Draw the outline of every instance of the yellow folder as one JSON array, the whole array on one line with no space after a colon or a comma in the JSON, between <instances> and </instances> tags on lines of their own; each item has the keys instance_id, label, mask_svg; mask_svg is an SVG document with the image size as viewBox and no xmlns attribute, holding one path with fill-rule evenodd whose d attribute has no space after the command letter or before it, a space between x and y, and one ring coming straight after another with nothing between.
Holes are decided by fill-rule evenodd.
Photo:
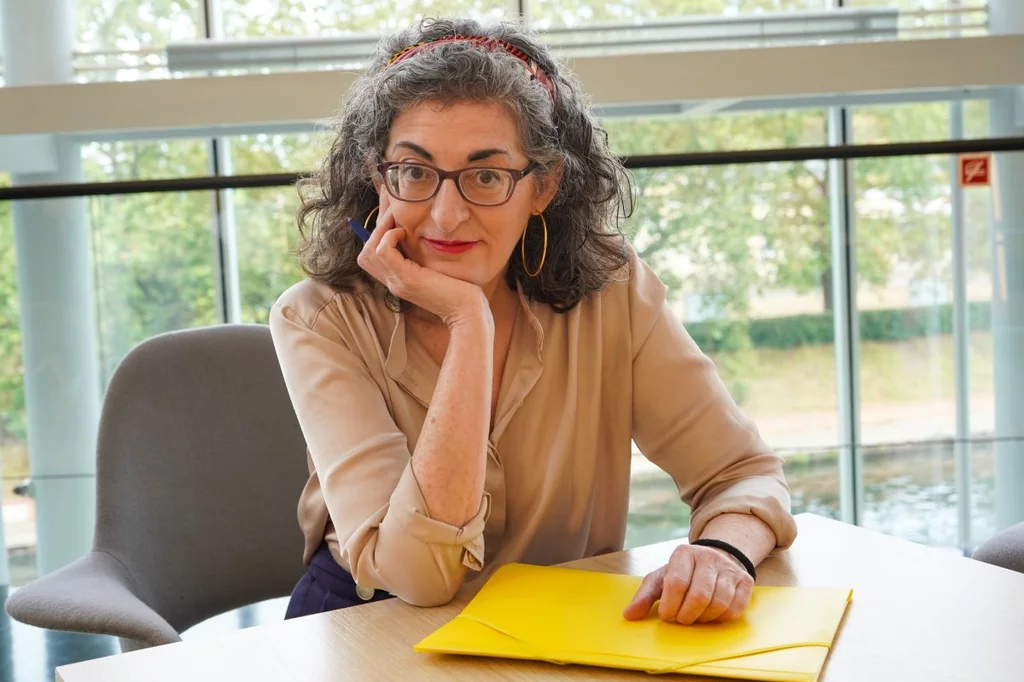
<instances>
[{"instance_id":1,"label":"yellow folder","mask_svg":"<svg viewBox=\"0 0 1024 682\"><path fill-rule=\"evenodd\" d=\"M626 621L621 614L639 586L642 578L564 568L509 564L499 568L480 591L457 617L415 645L415 651L539 660L562 664L578 664L639 670L655 673L675 673L778 682L814 682L818 677L852 594L850 589L815 588L755 587L750 605L741 618L729 623L685 626L660 621L654 613L643 621Z\"/></svg>"}]
</instances>

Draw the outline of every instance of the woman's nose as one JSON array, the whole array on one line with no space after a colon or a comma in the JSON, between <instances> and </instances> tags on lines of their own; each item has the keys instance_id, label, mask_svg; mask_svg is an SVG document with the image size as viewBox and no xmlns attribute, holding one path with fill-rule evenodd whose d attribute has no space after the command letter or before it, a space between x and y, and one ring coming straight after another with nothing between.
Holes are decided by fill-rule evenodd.
<instances>
[{"instance_id":1,"label":"woman's nose","mask_svg":"<svg viewBox=\"0 0 1024 682\"><path fill-rule=\"evenodd\" d=\"M466 202L453 179L448 178L444 180L432 201L431 216L434 222L442 232L449 234L468 218L469 210Z\"/></svg>"}]
</instances>

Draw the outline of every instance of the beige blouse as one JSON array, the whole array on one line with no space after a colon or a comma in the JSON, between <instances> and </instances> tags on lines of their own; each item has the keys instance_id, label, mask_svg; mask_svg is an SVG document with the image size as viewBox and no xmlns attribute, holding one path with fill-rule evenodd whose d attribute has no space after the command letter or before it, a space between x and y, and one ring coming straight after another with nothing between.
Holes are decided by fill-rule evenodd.
<instances>
[{"instance_id":1,"label":"beige blouse","mask_svg":"<svg viewBox=\"0 0 1024 682\"><path fill-rule=\"evenodd\" d=\"M567 313L557 313L548 306L520 298L488 448L485 490L478 514L461 529L430 518L410 463L440 369L397 314L369 289L349 295L308 280L289 288L271 310L270 325L284 377L308 446L309 480L297 505L307 561L325 538L336 561L352 574L359 587L383 589L414 605L435 605L449 601L465 582L482 580L500 564L518 562L550 565L623 548L630 485L631 442L676 481L682 500L692 506L690 537L696 539L711 518L729 512L754 514L772 528L781 548L790 545L797 534L781 464L731 399L709 359L702 354L666 305L666 288L649 267L634 255L627 273Z\"/></svg>"}]
</instances>

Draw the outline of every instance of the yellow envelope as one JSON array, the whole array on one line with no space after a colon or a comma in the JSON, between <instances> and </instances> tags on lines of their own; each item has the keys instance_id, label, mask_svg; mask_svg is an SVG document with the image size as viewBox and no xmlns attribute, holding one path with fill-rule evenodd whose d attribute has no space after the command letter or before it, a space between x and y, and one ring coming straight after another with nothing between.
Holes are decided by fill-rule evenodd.
<instances>
[{"instance_id":1,"label":"yellow envelope","mask_svg":"<svg viewBox=\"0 0 1024 682\"><path fill-rule=\"evenodd\" d=\"M642 621L626 621L621 614L639 587L642 578L564 568L509 564L499 568L480 591L457 617L415 645L415 651L540 660L560 664L578 664L639 670L655 673L676 673L779 682L814 682L818 677L853 591L849 589L813 588L755 587L750 605L741 619L730 623L686 626L661 622L655 614Z\"/></svg>"}]
</instances>

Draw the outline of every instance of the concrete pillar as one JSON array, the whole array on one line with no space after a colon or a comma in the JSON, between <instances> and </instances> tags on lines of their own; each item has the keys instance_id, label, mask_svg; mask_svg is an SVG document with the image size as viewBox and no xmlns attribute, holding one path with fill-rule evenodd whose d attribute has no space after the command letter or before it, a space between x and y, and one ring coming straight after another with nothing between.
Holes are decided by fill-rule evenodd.
<instances>
[{"instance_id":1,"label":"concrete pillar","mask_svg":"<svg viewBox=\"0 0 1024 682\"><path fill-rule=\"evenodd\" d=\"M13 210L22 337L29 451L36 508L39 574L49 573L85 554L91 546L95 514L95 446L100 397L100 374L97 349L94 290L85 199L14 201ZM1 0L6 85L18 86L71 81L74 38L74 14L71 0ZM52 141L57 165L53 172L12 174L13 185L80 182L82 173L79 146L58 138Z\"/></svg>"},{"instance_id":2,"label":"concrete pillar","mask_svg":"<svg viewBox=\"0 0 1024 682\"><path fill-rule=\"evenodd\" d=\"M993 282L992 325L994 356L996 463L995 467L996 495L996 527L1002 529L1024 520L1024 191L1024 153L1002 153L997 155L993 203ZM992 136L1024 136L1024 84L1018 87L1005 89L990 105L990 127ZM1024 3L1019 0L990 0L990 33L1024 33Z\"/></svg>"}]
</instances>

